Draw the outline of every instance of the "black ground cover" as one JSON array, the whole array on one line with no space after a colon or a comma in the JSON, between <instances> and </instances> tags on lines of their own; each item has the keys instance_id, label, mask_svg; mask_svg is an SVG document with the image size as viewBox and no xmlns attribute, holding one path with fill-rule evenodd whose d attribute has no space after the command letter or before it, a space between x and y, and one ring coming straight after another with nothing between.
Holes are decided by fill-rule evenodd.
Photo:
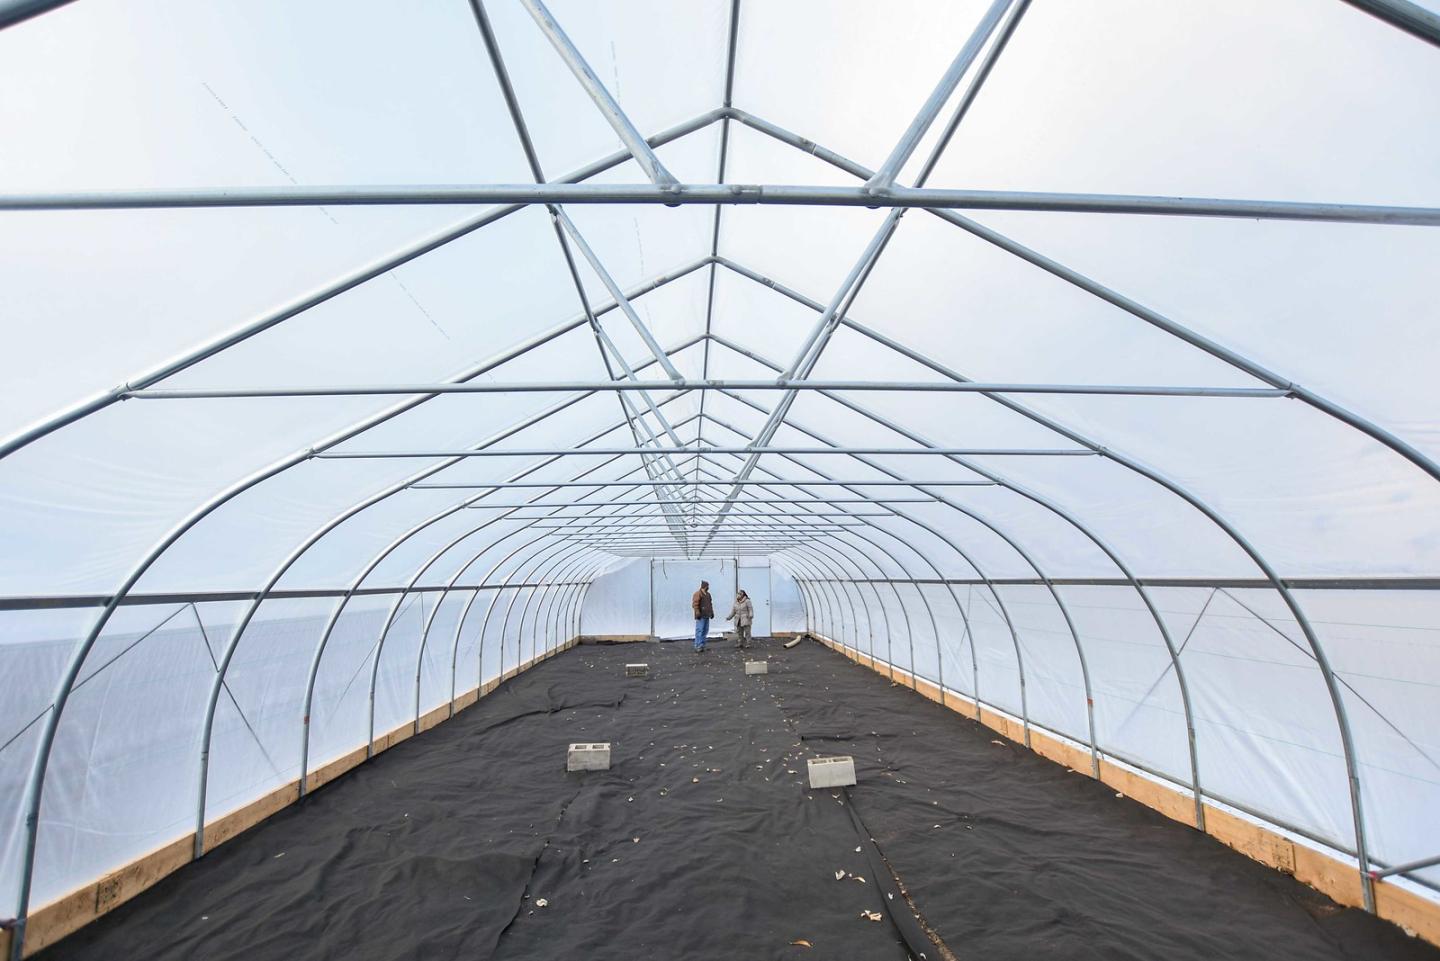
<instances>
[{"instance_id":1,"label":"black ground cover","mask_svg":"<svg viewBox=\"0 0 1440 961\"><path fill-rule=\"evenodd\" d=\"M392 749L215 851L39 956L44 961L127 958L286 961L305 959L903 959L909 953L891 916L908 911L891 878L879 877L857 817L931 929L961 959L1440 959L1438 952L1361 912L1338 907L1321 895L1125 798L1098 782L1055 765L813 643L787 651L764 639L757 655L772 660L769 676L744 677L739 653L714 644L701 656L682 645L583 646L521 675L450 722ZM804 788L806 756L854 754L860 783L847 793ZM612 741L610 772L564 773L567 742ZM625 679L623 664L648 660L650 679Z\"/></svg>"}]
</instances>

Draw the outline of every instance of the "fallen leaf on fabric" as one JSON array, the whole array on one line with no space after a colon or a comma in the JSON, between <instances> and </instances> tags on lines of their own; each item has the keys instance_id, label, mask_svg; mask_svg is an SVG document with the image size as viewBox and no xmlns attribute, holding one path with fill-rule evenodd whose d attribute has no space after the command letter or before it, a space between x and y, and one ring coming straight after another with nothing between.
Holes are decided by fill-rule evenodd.
<instances>
[{"instance_id":1,"label":"fallen leaf on fabric","mask_svg":"<svg viewBox=\"0 0 1440 961\"><path fill-rule=\"evenodd\" d=\"M1004 742L996 739L991 739L990 743L995 745L1004 746Z\"/></svg>"},{"instance_id":2,"label":"fallen leaf on fabric","mask_svg":"<svg viewBox=\"0 0 1440 961\"><path fill-rule=\"evenodd\" d=\"M795 939L788 943L791 945L796 946L800 946L809 948L814 946L808 940L802 939Z\"/></svg>"},{"instance_id":3,"label":"fallen leaf on fabric","mask_svg":"<svg viewBox=\"0 0 1440 961\"><path fill-rule=\"evenodd\" d=\"M862 911L860 917L873 922L877 922L881 921L883 916L878 912L866 910L868 911Z\"/></svg>"},{"instance_id":4,"label":"fallen leaf on fabric","mask_svg":"<svg viewBox=\"0 0 1440 961\"><path fill-rule=\"evenodd\" d=\"M541 898L534 902L536 906L542 908L547 907L549 903L548 900L549 899Z\"/></svg>"},{"instance_id":5,"label":"fallen leaf on fabric","mask_svg":"<svg viewBox=\"0 0 1440 961\"><path fill-rule=\"evenodd\" d=\"M845 870L836 870L835 875L835 880L842 880L845 876Z\"/></svg>"}]
</instances>

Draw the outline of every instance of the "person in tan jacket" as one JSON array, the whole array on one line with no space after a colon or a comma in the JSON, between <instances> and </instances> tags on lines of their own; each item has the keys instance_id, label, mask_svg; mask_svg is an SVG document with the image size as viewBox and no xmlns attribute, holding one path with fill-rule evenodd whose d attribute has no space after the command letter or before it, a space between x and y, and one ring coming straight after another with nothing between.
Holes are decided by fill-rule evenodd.
<instances>
[{"instance_id":1,"label":"person in tan jacket","mask_svg":"<svg viewBox=\"0 0 1440 961\"><path fill-rule=\"evenodd\" d=\"M751 637L751 628L753 623L754 611L753 604L743 589L738 591L734 604L726 620L734 620L736 624L737 642L737 647L743 649L747 647Z\"/></svg>"},{"instance_id":2,"label":"person in tan jacket","mask_svg":"<svg viewBox=\"0 0 1440 961\"><path fill-rule=\"evenodd\" d=\"M695 620L695 628L694 649L696 653L705 651L705 643L711 620L714 616L713 600L709 591L708 581L702 581L699 588L692 596L692 610Z\"/></svg>"}]
</instances>

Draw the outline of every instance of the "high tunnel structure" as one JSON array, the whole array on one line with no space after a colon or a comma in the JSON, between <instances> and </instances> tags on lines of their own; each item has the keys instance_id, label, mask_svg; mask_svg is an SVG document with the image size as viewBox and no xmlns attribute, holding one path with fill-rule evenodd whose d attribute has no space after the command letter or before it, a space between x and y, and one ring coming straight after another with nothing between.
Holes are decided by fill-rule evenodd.
<instances>
[{"instance_id":1,"label":"high tunnel structure","mask_svg":"<svg viewBox=\"0 0 1440 961\"><path fill-rule=\"evenodd\" d=\"M722 615L737 587L757 602L756 634L809 636L956 711L1354 905L1440 942L1440 320L1440 13L1433 4L1386 0L809 3L448 0L422 4L0 1L0 284L5 342L0 423L0 933L18 961L393 744L443 723L518 673L586 638L677 638L693 630L689 592L708 578Z\"/></svg>"}]
</instances>

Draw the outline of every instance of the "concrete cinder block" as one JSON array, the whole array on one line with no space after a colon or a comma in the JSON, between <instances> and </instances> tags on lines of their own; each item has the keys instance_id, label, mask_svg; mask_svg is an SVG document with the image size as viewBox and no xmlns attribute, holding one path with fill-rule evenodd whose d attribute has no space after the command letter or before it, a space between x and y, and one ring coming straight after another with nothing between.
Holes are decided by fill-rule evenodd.
<instances>
[{"instance_id":1,"label":"concrete cinder block","mask_svg":"<svg viewBox=\"0 0 1440 961\"><path fill-rule=\"evenodd\" d=\"M625 677L648 677L648 663L627 663L625 666Z\"/></svg>"},{"instance_id":2,"label":"concrete cinder block","mask_svg":"<svg viewBox=\"0 0 1440 961\"><path fill-rule=\"evenodd\" d=\"M807 760L807 770L810 789L816 789L834 787L855 786L856 779L853 756L813 757Z\"/></svg>"},{"instance_id":3,"label":"concrete cinder block","mask_svg":"<svg viewBox=\"0 0 1440 961\"><path fill-rule=\"evenodd\" d=\"M768 661L746 661L744 665L744 670L746 675L755 675L768 674Z\"/></svg>"},{"instance_id":4,"label":"concrete cinder block","mask_svg":"<svg viewBox=\"0 0 1440 961\"><path fill-rule=\"evenodd\" d=\"M610 770L611 745L608 741L602 743L578 743L570 744L567 752L566 767L567 772L599 770Z\"/></svg>"}]
</instances>

